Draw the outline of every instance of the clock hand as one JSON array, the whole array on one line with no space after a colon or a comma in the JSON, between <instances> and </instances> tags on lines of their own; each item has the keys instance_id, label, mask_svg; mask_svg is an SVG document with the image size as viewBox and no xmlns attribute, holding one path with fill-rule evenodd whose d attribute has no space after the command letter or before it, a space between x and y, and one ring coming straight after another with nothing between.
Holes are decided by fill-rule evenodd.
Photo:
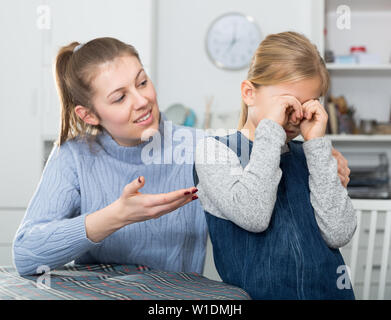
<instances>
[{"instance_id":1,"label":"clock hand","mask_svg":"<svg viewBox=\"0 0 391 320\"><path fill-rule=\"evenodd\" d=\"M230 51L235 44L236 43L235 39L233 39L230 44L226 51L226 52Z\"/></svg>"},{"instance_id":2,"label":"clock hand","mask_svg":"<svg viewBox=\"0 0 391 320\"><path fill-rule=\"evenodd\" d=\"M237 23L235 23L234 26L234 40L236 44L237 35L236 37L237 33Z\"/></svg>"},{"instance_id":3,"label":"clock hand","mask_svg":"<svg viewBox=\"0 0 391 320\"><path fill-rule=\"evenodd\" d=\"M237 42L236 35L236 23L234 26L234 31L233 38L230 43L229 47L227 48L226 53L228 53L236 43Z\"/></svg>"}]
</instances>

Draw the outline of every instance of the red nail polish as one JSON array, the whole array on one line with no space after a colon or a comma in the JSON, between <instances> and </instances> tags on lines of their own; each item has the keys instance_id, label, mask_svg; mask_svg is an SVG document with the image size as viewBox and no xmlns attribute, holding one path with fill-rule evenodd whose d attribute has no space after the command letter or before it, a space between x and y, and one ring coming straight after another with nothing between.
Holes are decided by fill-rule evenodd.
<instances>
[{"instance_id":1,"label":"red nail polish","mask_svg":"<svg viewBox=\"0 0 391 320\"><path fill-rule=\"evenodd\" d=\"M138 182L141 183L142 183L141 178L142 177L138 177Z\"/></svg>"},{"instance_id":2,"label":"red nail polish","mask_svg":"<svg viewBox=\"0 0 391 320\"><path fill-rule=\"evenodd\" d=\"M193 194L197 192L199 190L197 188L192 191Z\"/></svg>"},{"instance_id":3,"label":"red nail polish","mask_svg":"<svg viewBox=\"0 0 391 320\"><path fill-rule=\"evenodd\" d=\"M185 195L189 195L190 193L191 192L187 191L183 194Z\"/></svg>"},{"instance_id":4,"label":"red nail polish","mask_svg":"<svg viewBox=\"0 0 391 320\"><path fill-rule=\"evenodd\" d=\"M192 198L192 200L194 200L198 199L198 196L196 195L195 194Z\"/></svg>"}]
</instances>

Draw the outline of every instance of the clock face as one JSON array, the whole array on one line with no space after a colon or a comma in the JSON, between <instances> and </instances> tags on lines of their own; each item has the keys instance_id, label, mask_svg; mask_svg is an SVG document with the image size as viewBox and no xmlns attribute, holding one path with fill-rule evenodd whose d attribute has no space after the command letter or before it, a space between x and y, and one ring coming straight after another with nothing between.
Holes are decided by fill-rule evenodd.
<instances>
[{"instance_id":1,"label":"clock face","mask_svg":"<svg viewBox=\"0 0 391 320\"><path fill-rule=\"evenodd\" d=\"M206 49L210 58L218 67L233 70L239 70L248 67L251 61L251 59L261 41L261 33L258 27L252 18L238 13L229 13L218 18L213 22L208 31L206 41Z\"/></svg>"}]
</instances>

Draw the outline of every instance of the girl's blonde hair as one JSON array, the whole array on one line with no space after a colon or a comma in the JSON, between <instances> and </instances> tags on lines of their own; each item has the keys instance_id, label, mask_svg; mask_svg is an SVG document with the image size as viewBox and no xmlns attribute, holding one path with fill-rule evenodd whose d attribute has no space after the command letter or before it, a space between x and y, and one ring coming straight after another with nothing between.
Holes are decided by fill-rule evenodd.
<instances>
[{"instance_id":1,"label":"girl's blonde hair","mask_svg":"<svg viewBox=\"0 0 391 320\"><path fill-rule=\"evenodd\" d=\"M91 125L84 122L75 112L75 106L80 105L86 107L89 111L100 119L94 108L92 102L93 92L92 82L98 73L98 66L103 63L114 60L117 57L129 55L135 57L140 61L139 54L133 46L124 43L114 38L106 37L94 39L82 45L77 42L73 42L61 48L56 56L55 65L55 77L57 89L59 95L61 108L61 114L60 133L58 139L55 143L59 146L66 141L76 137L87 138L90 146L91 138L94 140L97 134L102 131L101 125Z\"/></svg>"},{"instance_id":2,"label":"girl's blonde hair","mask_svg":"<svg viewBox=\"0 0 391 320\"><path fill-rule=\"evenodd\" d=\"M305 36L295 32L283 32L281 33L268 35L261 43L254 54L248 73L247 79L257 88L263 85L275 85L286 82L293 82L318 76L321 80L321 95L323 96L327 93L329 85L329 75L324 62L315 45L310 42ZM248 112L248 107L242 99L241 113L238 128L238 130L242 129L247 120Z\"/></svg>"}]
</instances>

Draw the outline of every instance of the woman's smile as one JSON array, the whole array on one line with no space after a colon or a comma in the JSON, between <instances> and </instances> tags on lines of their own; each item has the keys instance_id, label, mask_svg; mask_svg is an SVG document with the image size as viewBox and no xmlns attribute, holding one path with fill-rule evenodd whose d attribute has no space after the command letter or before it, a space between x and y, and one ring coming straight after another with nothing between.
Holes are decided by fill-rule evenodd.
<instances>
[{"instance_id":1,"label":"woman's smile","mask_svg":"<svg viewBox=\"0 0 391 320\"><path fill-rule=\"evenodd\" d=\"M139 117L134 122L135 124L143 126L148 125L150 125L153 121L152 109L151 107L148 111Z\"/></svg>"}]
</instances>

